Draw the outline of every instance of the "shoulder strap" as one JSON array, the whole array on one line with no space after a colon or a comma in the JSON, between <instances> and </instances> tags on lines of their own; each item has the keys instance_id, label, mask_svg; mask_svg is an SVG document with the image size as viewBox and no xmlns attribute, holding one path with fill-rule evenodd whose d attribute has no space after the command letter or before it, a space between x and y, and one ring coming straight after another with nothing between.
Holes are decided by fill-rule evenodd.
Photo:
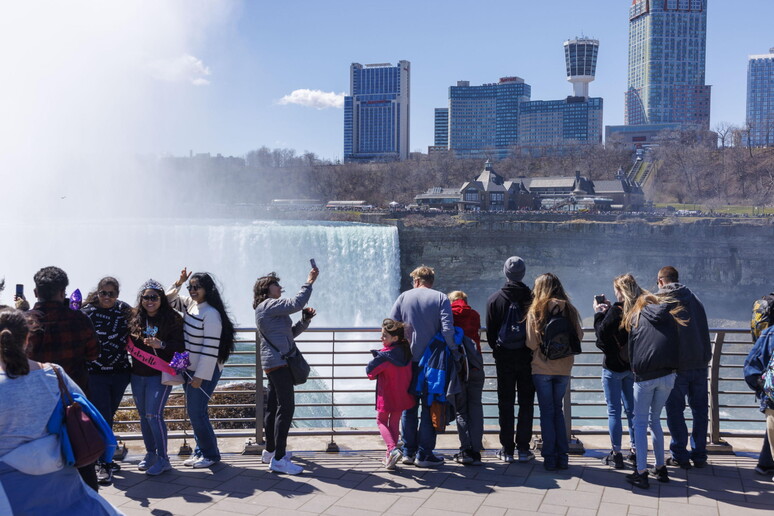
<instances>
[{"instance_id":1,"label":"shoulder strap","mask_svg":"<svg viewBox=\"0 0 774 516\"><path fill-rule=\"evenodd\" d=\"M72 396L69 391L58 368L52 363L52 368L56 374L60 391L62 401L66 406L70 405L74 403Z\"/></svg>"},{"instance_id":2,"label":"shoulder strap","mask_svg":"<svg viewBox=\"0 0 774 516\"><path fill-rule=\"evenodd\" d=\"M280 356L281 358L286 359L286 357L290 355L293 350L296 349L295 343L288 353L283 355L280 351L268 338L259 328L259 331L264 340L268 343L270 347L274 349Z\"/></svg>"}]
</instances>

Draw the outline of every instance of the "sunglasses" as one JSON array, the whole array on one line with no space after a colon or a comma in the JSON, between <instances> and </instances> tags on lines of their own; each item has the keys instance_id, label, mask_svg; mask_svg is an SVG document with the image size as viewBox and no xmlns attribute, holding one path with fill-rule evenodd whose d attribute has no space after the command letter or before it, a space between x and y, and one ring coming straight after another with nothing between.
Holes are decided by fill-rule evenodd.
<instances>
[{"instance_id":1,"label":"sunglasses","mask_svg":"<svg viewBox=\"0 0 774 516\"><path fill-rule=\"evenodd\" d=\"M152 295L145 295L141 296L141 299L145 301L149 301L154 302L158 301L160 298L158 295L154 294Z\"/></svg>"},{"instance_id":2,"label":"sunglasses","mask_svg":"<svg viewBox=\"0 0 774 516\"><path fill-rule=\"evenodd\" d=\"M118 293L114 291L110 291L100 290L98 293L99 296L104 297L114 298L117 297Z\"/></svg>"},{"instance_id":3,"label":"sunglasses","mask_svg":"<svg viewBox=\"0 0 774 516\"><path fill-rule=\"evenodd\" d=\"M189 284L186 289L190 292L197 291L203 288L201 285L193 285Z\"/></svg>"}]
</instances>

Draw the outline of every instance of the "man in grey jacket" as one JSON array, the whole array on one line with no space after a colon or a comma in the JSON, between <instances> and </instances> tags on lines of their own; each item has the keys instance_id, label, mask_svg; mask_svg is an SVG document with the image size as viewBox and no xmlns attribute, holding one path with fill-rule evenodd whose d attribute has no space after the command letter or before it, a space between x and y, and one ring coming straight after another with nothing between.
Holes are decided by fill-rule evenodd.
<instances>
[{"instance_id":1,"label":"man in grey jacket","mask_svg":"<svg viewBox=\"0 0 774 516\"><path fill-rule=\"evenodd\" d=\"M419 363L430 341L438 332L442 332L448 347L456 352L457 348L454 338L453 316L449 299L444 293L432 289L435 277L433 269L423 265L412 271L413 289L402 293L395 302L389 317L407 325L406 335L410 342L412 354L412 367L415 379L419 368ZM436 436L429 409L424 399L419 400L414 408L404 411L402 421L404 448L403 464L414 464L419 467L437 467L443 464L443 458L435 456L433 452L436 442ZM420 402L422 406L421 420L419 418L419 406Z\"/></svg>"},{"instance_id":2,"label":"man in grey jacket","mask_svg":"<svg viewBox=\"0 0 774 516\"><path fill-rule=\"evenodd\" d=\"M669 296L683 307L682 317L689 320L686 326L679 326L679 350L678 371L673 389L666 403L667 421L671 436L670 448L672 457L666 460L666 464L689 470L693 466L703 468L707 463L706 445L708 424L708 365L712 355L712 350L707 318L703 305L690 289L679 282L678 272L674 267L665 266L658 273L658 294ZM686 403L686 396L693 416L693 428L690 436L691 452L687 450L689 436L684 414Z\"/></svg>"}]
</instances>

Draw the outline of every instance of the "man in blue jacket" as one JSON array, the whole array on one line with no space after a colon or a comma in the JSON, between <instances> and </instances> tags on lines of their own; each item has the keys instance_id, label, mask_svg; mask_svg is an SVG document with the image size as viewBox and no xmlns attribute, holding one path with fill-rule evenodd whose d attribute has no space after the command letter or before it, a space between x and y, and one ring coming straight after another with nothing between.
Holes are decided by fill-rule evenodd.
<instances>
[{"instance_id":1,"label":"man in blue jacket","mask_svg":"<svg viewBox=\"0 0 774 516\"><path fill-rule=\"evenodd\" d=\"M708 365L712 355L712 350L706 313L702 303L686 286L680 283L678 271L672 265L661 268L658 274L658 294L669 296L683 307L682 317L688 319L688 326L679 326L679 365L674 387L666 403L667 424L671 434L670 448L672 457L666 460L666 464L687 469L692 467L703 468L707 463L706 447L708 423ZM689 436L684 414L687 398L693 417L693 428L690 436L691 452L687 450Z\"/></svg>"},{"instance_id":2,"label":"man in blue jacket","mask_svg":"<svg viewBox=\"0 0 774 516\"><path fill-rule=\"evenodd\" d=\"M444 293L432 289L435 277L433 269L424 265L415 269L411 274L413 289L402 293L395 302L389 318L407 324L406 335L410 342L412 355L412 368L415 379L419 371L419 363L428 345L436 333L441 332L449 348L456 351L457 347L454 338L453 316L449 299ZM437 467L443 464L443 458L436 456L433 452L436 442L436 436L426 398L422 397L414 408L404 411L402 421L404 448L403 464L414 464L419 467ZM422 405L421 419L419 419L419 404Z\"/></svg>"}]
</instances>

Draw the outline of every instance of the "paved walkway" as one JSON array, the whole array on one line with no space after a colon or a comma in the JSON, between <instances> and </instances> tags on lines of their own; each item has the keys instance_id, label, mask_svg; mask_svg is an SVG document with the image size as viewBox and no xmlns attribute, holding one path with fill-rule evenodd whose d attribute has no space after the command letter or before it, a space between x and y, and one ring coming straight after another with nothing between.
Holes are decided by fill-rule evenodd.
<instances>
[{"instance_id":1,"label":"paved walkway","mask_svg":"<svg viewBox=\"0 0 774 516\"><path fill-rule=\"evenodd\" d=\"M136 469L140 456L129 456L116 476L114 485L100 490L107 499L128 515L166 515L206 516L244 514L279 515L359 515L390 514L445 515L464 514L513 516L540 513L574 516L597 515L668 515L733 516L774 514L774 482L753 472L756 462L751 454L711 456L708 468L686 471L670 468L671 482L663 485L653 479L649 490L631 488L624 480L625 471L617 471L601 464L602 450L590 450L583 456L571 456L570 469L562 472L545 472L540 458L528 464L505 464L486 456L483 466L464 466L449 462L438 471L400 465L395 472L385 471L379 464L383 451L348 451L337 454L295 451L294 461L304 466L306 473L297 477L272 474L259 457L228 453L213 469L197 470L183 467L179 458L173 461L176 470L151 478ZM440 450L448 459L453 452Z\"/></svg>"}]
</instances>

